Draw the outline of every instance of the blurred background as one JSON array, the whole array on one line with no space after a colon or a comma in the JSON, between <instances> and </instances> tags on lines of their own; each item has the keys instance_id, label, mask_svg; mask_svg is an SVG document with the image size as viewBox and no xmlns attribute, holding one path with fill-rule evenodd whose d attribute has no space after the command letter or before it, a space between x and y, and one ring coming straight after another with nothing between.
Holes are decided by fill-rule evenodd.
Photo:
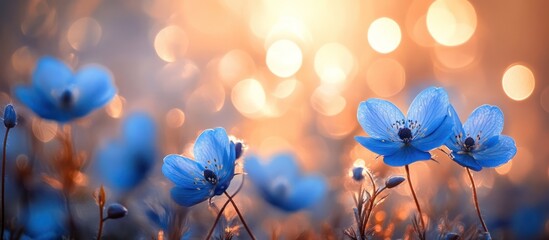
<instances>
[{"instance_id":1,"label":"blurred background","mask_svg":"<svg viewBox=\"0 0 549 240\"><path fill-rule=\"evenodd\" d=\"M326 176L331 190L319 211L285 214L267 206L246 183L236 201L256 228L268 237L272 230L290 239L302 236L305 228L313 236L323 236L331 232L341 239L343 229L352 226L353 184L347 173L353 164L364 163L381 181L389 175L404 174L404 169L388 167L372 153L357 144L353 137L365 134L355 118L359 102L373 97L391 100L405 113L414 96L428 86L443 86L447 91L463 122L475 108L483 104L499 105L505 115L504 133L515 139L519 151L513 160L503 166L474 173L483 214L494 239L549 237L549 129L543 125L549 123L549 28L548 3L543 0L517 1L413 0L409 1L247 0L184 1L180 0L78 0L74 1L22 0L0 3L0 104L14 103L20 116L19 133L10 137L14 149L9 158L13 178L24 173L30 176L25 192L48 191L52 184L43 176L52 172L48 158L60 147L56 138L63 126L39 118L14 98L11 92L16 85L29 84L36 60L43 55L54 55L75 69L89 63L98 63L107 67L113 75L119 93L107 106L72 124L75 146L80 157L93 161L95 149L119 134L123 119L131 112L143 111L152 115L158 127L158 152L154 168L137 190L125 197L130 213L129 217L105 227L105 237L150 238L159 232L141 213L154 201L169 202L170 183L161 175L162 157L170 153L191 154L193 140L203 129L223 126L231 134L245 142L249 151L268 157L280 151L294 151L305 172L316 172ZM471 191L465 170L442 154L435 152L438 162L428 161L411 164L413 183L432 225L450 221L452 231L461 232L479 225L472 201ZM408 236L411 217L416 211L407 186L397 187L374 214L374 230L379 238L400 238ZM102 181L83 171L72 202L79 228L92 235L96 231L97 211L91 194ZM204 204L191 209L186 221L195 225L199 236L208 229L214 217ZM19 197L7 201L22 209ZM120 231L116 224L136 231Z\"/></svg>"}]
</instances>

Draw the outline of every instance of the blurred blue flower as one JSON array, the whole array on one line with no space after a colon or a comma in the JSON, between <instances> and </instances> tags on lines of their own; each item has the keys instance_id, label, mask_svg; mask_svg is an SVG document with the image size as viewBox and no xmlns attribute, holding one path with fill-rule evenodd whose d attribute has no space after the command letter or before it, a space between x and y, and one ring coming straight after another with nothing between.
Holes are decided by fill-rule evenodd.
<instances>
[{"instance_id":1,"label":"blurred blue flower","mask_svg":"<svg viewBox=\"0 0 549 240\"><path fill-rule=\"evenodd\" d=\"M100 66L96 65L89 65L84 67L74 74L71 71L66 64L52 57L47 56L39 59L32 75L32 86L18 86L15 90L15 94L17 98L39 116L42 118L57 121L63 123L86 115L95 109L101 107L110 101L116 93L116 89L112 82L111 76L107 70Z\"/></svg>"},{"instance_id":2,"label":"blurred blue flower","mask_svg":"<svg viewBox=\"0 0 549 240\"><path fill-rule=\"evenodd\" d=\"M28 211L29 215L26 219L25 229L27 234L33 239L61 239L63 234L66 233L65 227L66 219L66 213L64 204L61 197L54 191L41 188L36 194L35 199L30 202Z\"/></svg>"},{"instance_id":3,"label":"blurred blue flower","mask_svg":"<svg viewBox=\"0 0 549 240\"><path fill-rule=\"evenodd\" d=\"M155 123L151 116L143 112L134 112L127 117L123 124L121 139L112 140L97 151L96 157L97 169L97 173L106 186L118 191L127 191L132 189L142 182L151 170L154 164L157 151L157 136Z\"/></svg>"},{"instance_id":4,"label":"blurred blue flower","mask_svg":"<svg viewBox=\"0 0 549 240\"><path fill-rule=\"evenodd\" d=\"M432 159L429 151L442 145L452 133L452 127L453 123L449 113L449 102L447 93L443 88L431 87L422 91L412 102L408 111L407 117L393 104L385 100L377 99L370 99L359 104L357 116L360 124L369 137L355 136L356 141L371 151L384 156L384 161L387 165L394 166L404 166L420 160L427 160Z\"/></svg>"},{"instance_id":5,"label":"blurred blue flower","mask_svg":"<svg viewBox=\"0 0 549 240\"><path fill-rule=\"evenodd\" d=\"M162 167L163 174L175 184L171 191L171 195L175 202L186 207L190 207L216 195L222 194L228 187L234 175L235 163L235 144L230 140L224 128L216 128L203 131L197 139L195 143L193 151L195 160L189 158L174 154L169 155L164 158L164 163Z\"/></svg>"},{"instance_id":6,"label":"blurred blue flower","mask_svg":"<svg viewBox=\"0 0 549 240\"><path fill-rule=\"evenodd\" d=\"M501 135L503 129L504 119L502 111L496 106L487 105L483 105L475 109L472 113L463 125L462 125L458 116L453 107L449 107L454 121L453 135L447 140L446 145L452 152L452 157L454 161L463 166L479 172L484 167L496 167L508 162L516 153L517 150L513 139L509 136Z\"/></svg>"},{"instance_id":7,"label":"blurred blue flower","mask_svg":"<svg viewBox=\"0 0 549 240\"><path fill-rule=\"evenodd\" d=\"M327 188L324 178L315 175L307 176L302 175L293 155L289 153L282 153L274 156L270 162L265 165L261 164L258 157L253 155L247 156L244 168L251 180L260 192L261 196L270 204L282 210L289 212L298 211L302 209L310 207L322 200L326 194Z\"/></svg>"}]
</instances>

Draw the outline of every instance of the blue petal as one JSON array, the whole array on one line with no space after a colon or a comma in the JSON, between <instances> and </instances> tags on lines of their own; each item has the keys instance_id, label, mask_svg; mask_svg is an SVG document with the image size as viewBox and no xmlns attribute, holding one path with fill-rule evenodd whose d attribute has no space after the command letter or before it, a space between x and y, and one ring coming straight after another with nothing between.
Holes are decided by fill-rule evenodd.
<instances>
[{"instance_id":1,"label":"blue petal","mask_svg":"<svg viewBox=\"0 0 549 240\"><path fill-rule=\"evenodd\" d=\"M54 111L56 107L51 104L51 101L46 99L33 88L25 87L20 86L20 87L15 88L15 95L19 101L20 101L29 108L35 113L42 118L55 120L55 115Z\"/></svg>"},{"instance_id":2,"label":"blue petal","mask_svg":"<svg viewBox=\"0 0 549 240\"><path fill-rule=\"evenodd\" d=\"M449 101L447 93L443 88L431 87L424 90L415 97L409 108L407 115L407 119L421 124L421 126L412 131L414 136L417 134L427 136L437 129L448 114Z\"/></svg>"},{"instance_id":3,"label":"blue petal","mask_svg":"<svg viewBox=\"0 0 549 240\"><path fill-rule=\"evenodd\" d=\"M373 152L380 155L390 155L394 153L400 149L404 144L401 142L395 142L387 140L380 140L369 137L355 136L355 140L363 146Z\"/></svg>"},{"instance_id":4,"label":"blue petal","mask_svg":"<svg viewBox=\"0 0 549 240\"><path fill-rule=\"evenodd\" d=\"M432 131L430 135L418 137L418 138L413 140L411 143L414 147L422 151L426 152L439 147L443 145L452 135L453 129L453 120L451 116L447 116L441 124L441 125L437 127L434 131Z\"/></svg>"},{"instance_id":5,"label":"blue petal","mask_svg":"<svg viewBox=\"0 0 549 240\"><path fill-rule=\"evenodd\" d=\"M308 176L310 177L305 177L298 181L294 187L292 192L290 196L289 195L287 210L294 211L310 207L319 202L323 199L326 193L327 187L325 182L323 178L318 176Z\"/></svg>"},{"instance_id":6,"label":"blue petal","mask_svg":"<svg viewBox=\"0 0 549 240\"><path fill-rule=\"evenodd\" d=\"M453 160L457 163L464 167L470 168L471 169L475 171L480 171L482 168L482 166L471 156L467 154L461 154L453 153L452 156Z\"/></svg>"},{"instance_id":7,"label":"blue petal","mask_svg":"<svg viewBox=\"0 0 549 240\"><path fill-rule=\"evenodd\" d=\"M466 133L477 141L476 136L480 135L481 138L479 143L483 144L482 143L488 139L493 136L500 135L503 129L504 118L501 110L496 106L486 105L482 105L473 111L469 117L464 124L463 127Z\"/></svg>"},{"instance_id":8,"label":"blue petal","mask_svg":"<svg viewBox=\"0 0 549 240\"><path fill-rule=\"evenodd\" d=\"M165 176L172 181L175 185L183 187L192 188L205 188L209 185L204 180L203 172L205 168L197 162L185 157L178 155L172 154L164 157L164 163L162 166L162 171Z\"/></svg>"},{"instance_id":9,"label":"blue petal","mask_svg":"<svg viewBox=\"0 0 549 240\"><path fill-rule=\"evenodd\" d=\"M391 125L397 121L401 121L405 119L401 111L393 104L387 101L379 99L370 99L359 104L357 115L358 121L364 130L370 137L378 139L387 139L398 140L398 130Z\"/></svg>"},{"instance_id":10,"label":"blue petal","mask_svg":"<svg viewBox=\"0 0 549 240\"><path fill-rule=\"evenodd\" d=\"M266 171L271 180L277 177L282 177L287 179L291 182L295 180L300 174L300 169L298 163L295 158L295 156L291 153L279 153L272 157L272 160L268 163L266 167Z\"/></svg>"},{"instance_id":11,"label":"blue petal","mask_svg":"<svg viewBox=\"0 0 549 240\"><path fill-rule=\"evenodd\" d=\"M407 146L403 147L398 151L391 155L384 156L384 162L388 165L396 167L400 166L404 166L420 160L430 160L431 156L430 153L418 150L412 146Z\"/></svg>"},{"instance_id":12,"label":"blue petal","mask_svg":"<svg viewBox=\"0 0 549 240\"><path fill-rule=\"evenodd\" d=\"M255 155L251 154L246 157L244 164L244 169L247 174L252 182L259 188L264 188L269 180L269 177L264 166L259 162L259 158Z\"/></svg>"},{"instance_id":13,"label":"blue petal","mask_svg":"<svg viewBox=\"0 0 549 240\"><path fill-rule=\"evenodd\" d=\"M171 189L170 193L173 200L177 203L181 205L186 207L190 207L206 200L211 197L210 192L211 189L207 188L199 188L201 189L193 188L185 188L176 186Z\"/></svg>"},{"instance_id":14,"label":"blue petal","mask_svg":"<svg viewBox=\"0 0 549 240\"><path fill-rule=\"evenodd\" d=\"M141 148L149 148L155 146L157 141L156 126L154 119L148 114L144 112L132 112L124 121L123 126L123 130L122 134L124 139L130 147Z\"/></svg>"},{"instance_id":15,"label":"blue petal","mask_svg":"<svg viewBox=\"0 0 549 240\"><path fill-rule=\"evenodd\" d=\"M516 153L517 149L514 141L510 136L500 135L499 138L499 142L495 144L491 147L485 149L481 151L475 152L473 154L474 158L484 167L496 167L506 163L514 157Z\"/></svg>"},{"instance_id":16,"label":"blue petal","mask_svg":"<svg viewBox=\"0 0 549 240\"><path fill-rule=\"evenodd\" d=\"M32 77L32 81L33 87L45 96L51 97L55 94L59 94L69 86L72 80L72 71L68 68L66 64L62 62L55 58L48 56L46 56L39 59L33 73Z\"/></svg>"},{"instance_id":17,"label":"blue petal","mask_svg":"<svg viewBox=\"0 0 549 240\"><path fill-rule=\"evenodd\" d=\"M234 165L234 159L229 159L230 148L229 139L226 132L223 128L216 128L214 129L208 129L203 131L199 136L195 142L193 150L196 161L201 163L203 166L207 167L211 170L218 176L221 169L230 165Z\"/></svg>"},{"instance_id":18,"label":"blue petal","mask_svg":"<svg viewBox=\"0 0 549 240\"><path fill-rule=\"evenodd\" d=\"M455 110L453 106L450 105L449 107L450 115L451 119L452 117L453 125L453 131L452 129L453 134L449 137L445 143L445 144L448 148L454 152L456 152L461 151L463 144L462 142L458 140L458 136L465 136L465 133L463 129L462 124L459 118L459 116Z\"/></svg>"},{"instance_id":19,"label":"blue petal","mask_svg":"<svg viewBox=\"0 0 549 240\"><path fill-rule=\"evenodd\" d=\"M95 109L103 106L109 102L113 98L116 93L116 89L112 82L112 78L109 72L103 68L99 66L90 65L83 68L77 72L74 78L74 82L76 90L76 96L73 108L75 115L79 117L87 115L90 112Z\"/></svg>"}]
</instances>

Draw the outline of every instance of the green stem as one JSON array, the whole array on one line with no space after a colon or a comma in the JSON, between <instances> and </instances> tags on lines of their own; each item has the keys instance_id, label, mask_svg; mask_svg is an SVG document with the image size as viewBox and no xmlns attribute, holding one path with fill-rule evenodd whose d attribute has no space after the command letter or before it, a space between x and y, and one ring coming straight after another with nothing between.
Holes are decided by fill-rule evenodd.
<instances>
[{"instance_id":1,"label":"green stem","mask_svg":"<svg viewBox=\"0 0 549 240\"><path fill-rule=\"evenodd\" d=\"M469 168L466 168L466 170L470 179L472 186L473 194L473 198L478 216L483 228L486 233L490 233L489 232L481 214L479 206L475 183L471 172Z\"/></svg>"},{"instance_id":2,"label":"green stem","mask_svg":"<svg viewBox=\"0 0 549 240\"><path fill-rule=\"evenodd\" d=\"M413 196L419 215L419 216L423 231L427 230L426 229L425 224L423 219L423 215L417 198L416 194L412 185L412 182L410 176L409 165L405 165L406 175L407 173L407 178L411 192Z\"/></svg>"},{"instance_id":3,"label":"green stem","mask_svg":"<svg viewBox=\"0 0 549 240\"><path fill-rule=\"evenodd\" d=\"M2 171L2 184L1 188L2 194L2 198L1 202L2 208L2 215L1 220L2 228L1 237L0 239L4 239L5 219L5 177L6 159L7 139L10 128L6 128L3 145L3 150Z\"/></svg>"}]
</instances>

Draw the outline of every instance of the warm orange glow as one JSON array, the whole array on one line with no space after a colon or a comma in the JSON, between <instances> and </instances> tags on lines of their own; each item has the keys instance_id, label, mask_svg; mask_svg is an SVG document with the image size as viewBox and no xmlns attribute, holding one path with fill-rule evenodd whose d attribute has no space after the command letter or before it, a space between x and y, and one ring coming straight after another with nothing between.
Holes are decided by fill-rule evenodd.
<instances>
[{"instance_id":1,"label":"warm orange glow","mask_svg":"<svg viewBox=\"0 0 549 240\"><path fill-rule=\"evenodd\" d=\"M55 137L57 132L58 126L55 122L52 122L38 118L33 118L32 123L32 131L35 137L40 141L45 143L50 141Z\"/></svg>"},{"instance_id":2,"label":"warm orange glow","mask_svg":"<svg viewBox=\"0 0 549 240\"><path fill-rule=\"evenodd\" d=\"M504 90L508 97L516 101L520 101L525 99L529 97L532 93L534 89L535 85L535 80L534 75L530 69L526 66L517 64L518 65L513 65L506 70L503 76L502 81L502 85Z\"/></svg>"},{"instance_id":3,"label":"warm orange glow","mask_svg":"<svg viewBox=\"0 0 549 240\"><path fill-rule=\"evenodd\" d=\"M534 165L534 158L531 151L525 147L517 147L517 153L512 160L515 164L512 164L512 167L508 175L511 181L516 184L521 184L529 175L533 169Z\"/></svg>"},{"instance_id":4,"label":"warm orange glow","mask_svg":"<svg viewBox=\"0 0 549 240\"><path fill-rule=\"evenodd\" d=\"M427 26L429 32L434 39L440 44L447 46L458 46L468 41L476 30L477 22L477 17L474 7L467 0L437 0L431 4L428 10L426 18Z\"/></svg>"},{"instance_id":5,"label":"warm orange glow","mask_svg":"<svg viewBox=\"0 0 549 240\"><path fill-rule=\"evenodd\" d=\"M346 80L348 76L355 66L355 60L352 54L347 47L341 44L337 43L329 43L324 45L316 52L314 60L314 65L316 74L320 77L322 83L329 84L333 84L337 85L341 84Z\"/></svg>"},{"instance_id":6,"label":"warm orange glow","mask_svg":"<svg viewBox=\"0 0 549 240\"><path fill-rule=\"evenodd\" d=\"M273 25L268 34L265 40L265 47L266 49L278 39L290 39L295 40L302 43L308 43L312 40L312 36L304 22L300 19L296 17L283 15L279 17L277 22Z\"/></svg>"},{"instance_id":7,"label":"warm orange glow","mask_svg":"<svg viewBox=\"0 0 549 240\"><path fill-rule=\"evenodd\" d=\"M185 121L185 115L183 111L177 108L172 108L174 109L170 109L166 115L166 123L168 127L174 128L178 128L182 126Z\"/></svg>"},{"instance_id":8,"label":"warm orange glow","mask_svg":"<svg viewBox=\"0 0 549 240\"><path fill-rule=\"evenodd\" d=\"M513 163L513 161L509 161L509 162L503 165L496 168L495 169L497 173L501 175L505 175L508 174L512 167Z\"/></svg>"},{"instance_id":9,"label":"warm orange glow","mask_svg":"<svg viewBox=\"0 0 549 240\"><path fill-rule=\"evenodd\" d=\"M294 42L289 40L279 40L275 42L271 45L267 51L266 59L266 63L270 71L277 76L282 78L286 78L291 76L295 74L301 67L303 58L301 50L298 45Z\"/></svg>"},{"instance_id":10,"label":"warm orange glow","mask_svg":"<svg viewBox=\"0 0 549 240\"><path fill-rule=\"evenodd\" d=\"M115 95L115 96L109 103L106 107L105 110L110 117L115 118L119 118L122 116L123 112L124 102L124 98L118 95Z\"/></svg>"},{"instance_id":11,"label":"warm orange glow","mask_svg":"<svg viewBox=\"0 0 549 240\"><path fill-rule=\"evenodd\" d=\"M281 82L280 82L272 93L274 96L281 99L289 97L292 93L296 90L298 82L296 79L287 79Z\"/></svg>"},{"instance_id":12,"label":"warm orange glow","mask_svg":"<svg viewBox=\"0 0 549 240\"><path fill-rule=\"evenodd\" d=\"M266 102L266 96L263 87L259 81L255 79L246 79L237 83L233 88L231 94L231 99L233 104L237 110L245 116L249 116L258 113L265 106Z\"/></svg>"},{"instance_id":13,"label":"warm orange glow","mask_svg":"<svg viewBox=\"0 0 549 240\"><path fill-rule=\"evenodd\" d=\"M69 29L67 35L67 39L72 48L76 50L85 50L97 45L101 38L102 33L102 29L99 23L95 19L86 17L79 19L72 24Z\"/></svg>"},{"instance_id":14,"label":"warm orange glow","mask_svg":"<svg viewBox=\"0 0 549 240\"><path fill-rule=\"evenodd\" d=\"M376 94L382 97L390 97L400 92L404 88L406 81L406 76L405 71L402 65L398 62L392 59L388 58L384 58L377 60L370 65L367 71L366 80L370 89Z\"/></svg>"},{"instance_id":15,"label":"warm orange glow","mask_svg":"<svg viewBox=\"0 0 549 240\"><path fill-rule=\"evenodd\" d=\"M238 49L234 49L227 53L220 59L218 69L220 77L225 81L229 83L232 83L238 80L243 79L252 75L255 69L255 64L253 60L250 55L246 52L242 50Z\"/></svg>"},{"instance_id":16,"label":"warm orange glow","mask_svg":"<svg viewBox=\"0 0 549 240\"><path fill-rule=\"evenodd\" d=\"M167 62L173 62L185 54L187 50L188 46L188 38L186 33L179 26L171 25L166 27L159 31L154 40L154 47L158 56L163 60Z\"/></svg>"},{"instance_id":17,"label":"warm orange glow","mask_svg":"<svg viewBox=\"0 0 549 240\"><path fill-rule=\"evenodd\" d=\"M326 87L320 86L313 93L311 97L311 104L314 109L318 112L324 115L329 116L337 115L339 113L345 108L346 102L345 98L338 94L332 91Z\"/></svg>"},{"instance_id":18,"label":"warm orange glow","mask_svg":"<svg viewBox=\"0 0 549 240\"><path fill-rule=\"evenodd\" d=\"M32 71L33 65L34 62L36 57L32 52L27 46L23 46L23 47L18 48L13 54L11 58L11 62L14 69L18 72L24 74L29 73Z\"/></svg>"},{"instance_id":19,"label":"warm orange glow","mask_svg":"<svg viewBox=\"0 0 549 240\"><path fill-rule=\"evenodd\" d=\"M399 25L393 20L390 18L384 17L375 20L370 26L368 30L368 41L371 47L376 51L383 54L389 53L395 50L399 45L401 41L401 31Z\"/></svg>"},{"instance_id":20,"label":"warm orange glow","mask_svg":"<svg viewBox=\"0 0 549 240\"><path fill-rule=\"evenodd\" d=\"M548 113L549 113L549 86L547 87L545 87L540 96L540 100L542 108Z\"/></svg>"}]
</instances>

